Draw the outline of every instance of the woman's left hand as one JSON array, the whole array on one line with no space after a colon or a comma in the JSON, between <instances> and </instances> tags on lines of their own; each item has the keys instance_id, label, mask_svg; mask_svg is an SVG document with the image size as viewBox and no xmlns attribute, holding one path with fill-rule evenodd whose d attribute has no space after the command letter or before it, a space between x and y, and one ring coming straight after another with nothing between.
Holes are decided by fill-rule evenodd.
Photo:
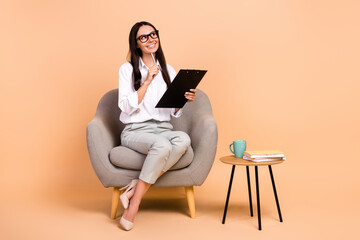
<instances>
[{"instance_id":1,"label":"woman's left hand","mask_svg":"<svg viewBox=\"0 0 360 240\"><path fill-rule=\"evenodd\" d=\"M185 98L188 99L188 102L193 102L195 100L196 96L196 89L190 89L190 92L186 92L185 94Z\"/></svg>"}]
</instances>

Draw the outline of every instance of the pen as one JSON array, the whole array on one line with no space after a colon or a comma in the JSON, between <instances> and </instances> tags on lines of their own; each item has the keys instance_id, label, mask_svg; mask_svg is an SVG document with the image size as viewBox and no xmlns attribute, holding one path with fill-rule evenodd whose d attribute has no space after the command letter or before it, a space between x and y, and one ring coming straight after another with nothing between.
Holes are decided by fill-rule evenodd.
<instances>
[{"instance_id":1,"label":"pen","mask_svg":"<svg viewBox=\"0 0 360 240\"><path fill-rule=\"evenodd\" d=\"M155 65L157 65L157 64L153 55L153 53L151 53L152 58ZM160 69L161 71L161 67L159 65Z\"/></svg>"},{"instance_id":2,"label":"pen","mask_svg":"<svg viewBox=\"0 0 360 240\"><path fill-rule=\"evenodd\" d=\"M155 59L153 55L153 53L151 53L152 58L155 65L156 65L156 63Z\"/></svg>"}]
</instances>

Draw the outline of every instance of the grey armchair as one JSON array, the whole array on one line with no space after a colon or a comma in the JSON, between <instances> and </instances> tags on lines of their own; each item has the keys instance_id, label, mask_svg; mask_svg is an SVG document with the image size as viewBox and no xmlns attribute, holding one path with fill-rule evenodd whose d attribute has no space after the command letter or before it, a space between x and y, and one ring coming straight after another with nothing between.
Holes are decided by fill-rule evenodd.
<instances>
[{"instance_id":1,"label":"grey armchair","mask_svg":"<svg viewBox=\"0 0 360 240\"><path fill-rule=\"evenodd\" d=\"M104 187L113 187L111 218L115 220L118 207L120 192L119 188L126 185L133 179L138 178L143 163L146 156L142 154L125 147L121 147L120 136L124 126L119 119L121 111L118 106L118 89L113 89L103 96L98 105L95 116L87 126L87 142L88 150L92 166L97 176ZM183 115L179 118L172 118L171 122L174 126L174 130L180 130L185 132L191 137L191 146L181 159L167 172L161 176L153 186L160 187L185 187L186 194L191 218L195 218L195 203L193 186L200 186L205 180L212 166L215 157L217 145L217 125L213 117L210 101L204 92L198 89L196 99L193 103L188 103L184 106Z\"/></svg>"}]
</instances>

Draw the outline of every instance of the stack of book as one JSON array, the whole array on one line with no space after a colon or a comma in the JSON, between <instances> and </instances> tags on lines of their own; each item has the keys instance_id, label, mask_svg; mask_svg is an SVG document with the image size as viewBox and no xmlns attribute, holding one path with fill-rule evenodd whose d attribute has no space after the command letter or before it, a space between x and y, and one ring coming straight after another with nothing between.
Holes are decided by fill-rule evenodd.
<instances>
[{"instance_id":1,"label":"stack of book","mask_svg":"<svg viewBox=\"0 0 360 240\"><path fill-rule=\"evenodd\" d=\"M286 160L285 155L283 152L274 150L261 150L259 151L245 151L244 154L243 159L256 162L272 161L281 160Z\"/></svg>"}]
</instances>

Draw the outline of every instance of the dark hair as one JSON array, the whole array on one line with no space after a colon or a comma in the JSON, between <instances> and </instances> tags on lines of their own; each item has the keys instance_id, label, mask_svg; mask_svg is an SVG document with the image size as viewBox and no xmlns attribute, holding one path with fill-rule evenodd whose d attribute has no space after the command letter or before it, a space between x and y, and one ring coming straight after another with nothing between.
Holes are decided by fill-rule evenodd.
<instances>
[{"instance_id":1,"label":"dark hair","mask_svg":"<svg viewBox=\"0 0 360 240\"><path fill-rule=\"evenodd\" d=\"M133 68L133 77L134 89L137 90L140 88L141 80L141 73L139 69L139 62L141 56L142 58L142 51L138 48L137 47L137 41L136 36L140 27L145 25L149 25L150 26L155 30L157 30L152 24L144 21L140 22L137 22L132 28L129 35L129 45L130 63L132 64ZM158 49L155 54L156 59L158 59L159 63L160 63L162 75L166 84L168 88L170 84L171 83L169 74L167 68L166 61L161 47L160 40L160 36L158 41L159 45Z\"/></svg>"}]
</instances>

